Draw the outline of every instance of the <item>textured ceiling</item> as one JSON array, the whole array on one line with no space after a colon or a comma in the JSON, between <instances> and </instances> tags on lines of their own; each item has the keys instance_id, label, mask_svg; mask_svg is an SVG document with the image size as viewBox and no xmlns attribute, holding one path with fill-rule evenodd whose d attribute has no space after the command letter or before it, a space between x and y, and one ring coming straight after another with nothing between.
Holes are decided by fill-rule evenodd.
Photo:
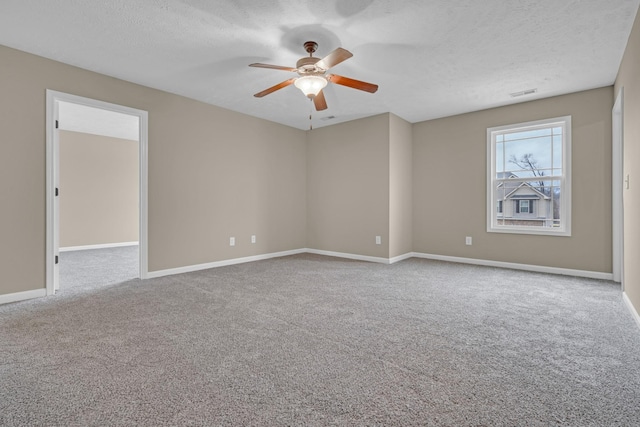
<instances>
[{"instance_id":1,"label":"textured ceiling","mask_svg":"<svg viewBox=\"0 0 640 427\"><path fill-rule=\"evenodd\" d=\"M316 56L321 57L340 46L355 54L330 72L380 85L378 92L371 94L332 84L325 89L328 110L313 113L314 128L390 111L412 123L435 118L609 85L614 81L640 0L327 0L323 1L231 0L1 0L0 5L0 44L133 82L179 94L222 107L302 129L309 128L310 101L293 85L260 99L251 95L296 75L285 71L247 67L255 61L292 67L305 53L301 44L310 39L320 44ZM535 88L537 93L513 99L509 94Z\"/></svg>"}]
</instances>

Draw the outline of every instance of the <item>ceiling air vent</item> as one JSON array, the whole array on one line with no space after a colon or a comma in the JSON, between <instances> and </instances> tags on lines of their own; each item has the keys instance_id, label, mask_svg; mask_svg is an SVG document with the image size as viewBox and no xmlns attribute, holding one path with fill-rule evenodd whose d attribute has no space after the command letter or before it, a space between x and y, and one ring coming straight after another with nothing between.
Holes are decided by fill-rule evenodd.
<instances>
[{"instance_id":1,"label":"ceiling air vent","mask_svg":"<svg viewBox=\"0 0 640 427\"><path fill-rule=\"evenodd\" d=\"M533 94L537 92L537 89L529 89L523 91L511 93L510 96L514 98Z\"/></svg>"}]
</instances>

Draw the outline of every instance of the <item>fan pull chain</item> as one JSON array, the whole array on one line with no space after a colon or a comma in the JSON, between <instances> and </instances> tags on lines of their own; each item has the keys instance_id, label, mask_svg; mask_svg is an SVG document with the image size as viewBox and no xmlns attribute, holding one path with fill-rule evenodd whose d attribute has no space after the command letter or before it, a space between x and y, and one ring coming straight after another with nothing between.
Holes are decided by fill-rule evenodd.
<instances>
[{"instance_id":1,"label":"fan pull chain","mask_svg":"<svg viewBox=\"0 0 640 427\"><path fill-rule=\"evenodd\" d=\"M312 121L313 104L313 100L311 98L310 101L311 101L310 108L309 120L310 120L309 130L313 130Z\"/></svg>"}]
</instances>

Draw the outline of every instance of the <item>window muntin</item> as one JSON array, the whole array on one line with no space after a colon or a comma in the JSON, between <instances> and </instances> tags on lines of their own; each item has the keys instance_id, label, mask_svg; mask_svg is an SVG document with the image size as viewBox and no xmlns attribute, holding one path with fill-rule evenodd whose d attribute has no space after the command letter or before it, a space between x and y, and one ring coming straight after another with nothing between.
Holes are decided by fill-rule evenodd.
<instances>
[{"instance_id":1,"label":"window muntin","mask_svg":"<svg viewBox=\"0 0 640 427\"><path fill-rule=\"evenodd\" d=\"M487 210L487 232L498 232L563 235L570 235L570 169L571 116L491 128L487 129L488 161L487 206L496 207Z\"/></svg>"}]
</instances>

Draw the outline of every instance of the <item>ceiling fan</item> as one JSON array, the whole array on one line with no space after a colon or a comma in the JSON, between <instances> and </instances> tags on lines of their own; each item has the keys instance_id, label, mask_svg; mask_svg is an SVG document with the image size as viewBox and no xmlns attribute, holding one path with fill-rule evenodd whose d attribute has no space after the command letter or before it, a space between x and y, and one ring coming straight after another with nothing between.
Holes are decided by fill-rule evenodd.
<instances>
[{"instance_id":1,"label":"ceiling fan","mask_svg":"<svg viewBox=\"0 0 640 427\"><path fill-rule=\"evenodd\" d=\"M248 66L297 72L299 77L291 78L254 95L256 97L263 97L278 90L293 84L302 91L305 95L313 100L315 108L319 111L327 109L326 101L322 90L329 82L372 93L377 91L378 85L373 84L333 74L325 74L328 70L353 56L351 52L339 47L321 59L313 56L318 46L315 41L306 41L304 45L305 51L309 53L309 57L304 57L298 60L295 68L289 67L258 63L253 63Z\"/></svg>"}]
</instances>

